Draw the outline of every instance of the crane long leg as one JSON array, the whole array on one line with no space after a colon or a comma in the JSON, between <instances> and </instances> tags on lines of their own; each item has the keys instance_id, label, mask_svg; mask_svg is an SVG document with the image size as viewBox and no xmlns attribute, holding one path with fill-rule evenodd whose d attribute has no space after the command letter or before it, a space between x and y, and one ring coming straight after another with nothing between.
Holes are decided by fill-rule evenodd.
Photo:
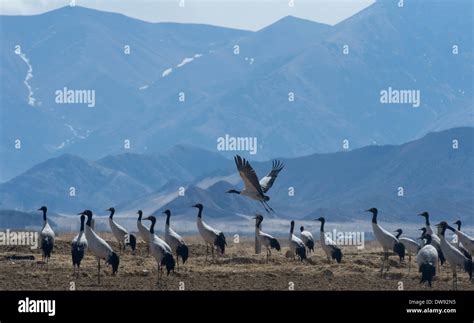
<instances>
[{"instance_id":1,"label":"crane long leg","mask_svg":"<svg viewBox=\"0 0 474 323\"><path fill-rule=\"evenodd\" d=\"M270 213L269 209L268 209L263 201L260 201L262 205L267 213Z\"/></svg>"},{"instance_id":2,"label":"crane long leg","mask_svg":"<svg viewBox=\"0 0 474 323\"><path fill-rule=\"evenodd\" d=\"M266 201L262 202L268 207L270 211L274 212L274 211L269 205Z\"/></svg>"},{"instance_id":3,"label":"crane long leg","mask_svg":"<svg viewBox=\"0 0 474 323\"><path fill-rule=\"evenodd\" d=\"M97 257L98 267L98 284L100 284L100 258Z\"/></svg>"},{"instance_id":4,"label":"crane long leg","mask_svg":"<svg viewBox=\"0 0 474 323\"><path fill-rule=\"evenodd\" d=\"M179 257L180 256L176 255L176 262L177 270L179 273Z\"/></svg>"},{"instance_id":5,"label":"crane long leg","mask_svg":"<svg viewBox=\"0 0 474 323\"><path fill-rule=\"evenodd\" d=\"M385 265L386 257L387 253L384 251L383 261L382 263L381 272L380 270L381 274L383 274L383 272Z\"/></svg>"},{"instance_id":6,"label":"crane long leg","mask_svg":"<svg viewBox=\"0 0 474 323\"><path fill-rule=\"evenodd\" d=\"M206 254L205 263L207 263L208 256L209 252L209 245L210 244L206 243Z\"/></svg>"},{"instance_id":7,"label":"crane long leg","mask_svg":"<svg viewBox=\"0 0 474 323\"><path fill-rule=\"evenodd\" d=\"M457 290L457 271L456 266L452 266L453 270L453 290Z\"/></svg>"},{"instance_id":8,"label":"crane long leg","mask_svg":"<svg viewBox=\"0 0 474 323\"><path fill-rule=\"evenodd\" d=\"M160 279L160 266L158 263L157 268L157 283L155 284L159 285Z\"/></svg>"}]
</instances>

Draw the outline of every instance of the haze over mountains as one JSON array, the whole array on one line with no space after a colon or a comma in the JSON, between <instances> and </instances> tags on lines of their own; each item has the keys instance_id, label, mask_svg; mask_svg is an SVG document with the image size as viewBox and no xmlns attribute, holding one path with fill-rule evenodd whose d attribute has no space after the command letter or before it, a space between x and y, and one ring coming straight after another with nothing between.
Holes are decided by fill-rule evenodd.
<instances>
[{"instance_id":1,"label":"haze over mountains","mask_svg":"<svg viewBox=\"0 0 474 323\"><path fill-rule=\"evenodd\" d=\"M334 221L348 222L366 219L365 209L374 206L379 207L381 219L388 222L418 222L417 213L428 210L435 218L459 218L468 222L474 215L473 176L472 169L474 165L474 128L456 128L450 130L429 134L421 139L397 146L370 146L350 151L312 155L282 160L286 166L270 191L270 203L277 213L267 218L311 220L322 215ZM137 209L143 209L145 213L160 215L163 210L170 208L178 219L194 219L196 211L189 206L197 202L205 204L205 217L232 220L237 220L241 214L249 216L264 211L258 203L237 195L224 193L231 188L241 189L242 184L233 161L204 150L188 146L178 146L161 155L122 154L92 161L68 154L48 160L7 182L0 185L0 205L5 209L34 210L45 203L55 213L75 214L87 207L103 216L105 208L115 205L120 215L135 218ZM251 162L260 178L271 169L271 162ZM75 187L75 196L69 195L71 185ZM403 187L403 196L399 196L399 187ZM294 191L294 196L288 193L291 187Z\"/></svg>"},{"instance_id":2,"label":"haze over mountains","mask_svg":"<svg viewBox=\"0 0 474 323\"><path fill-rule=\"evenodd\" d=\"M317 152L333 152L342 150L342 141L348 138L351 149L372 144L400 144L423 136L428 132L462 126L473 126L472 109L473 86L472 1L406 1L403 9L397 6L398 1L385 0L378 2L335 26L330 26L292 17L286 17L257 32L253 32L203 25L165 23L151 24L121 15L77 7L67 7L36 16L1 16L0 120L0 181L13 180L2 185L2 203L22 209L37 208L35 195L45 198L59 209L72 210L86 201L92 206L155 195L158 189L170 190L179 182L188 185L208 172L222 172L222 156L214 156L215 160L195 166L190 159L183 165L165 152L178 144L184 144L183 154L209 157L206 152L193 148L194 152L188 154L191 145L216 152L216 138L226 135L258 137L258 153L251 159L266 160L280 156L288 158L288 178L292 178L289 165L314 157L320 162L340 155L317 155L293 159ZM415 109L410 104L394 105L380 103L380 91L389 88L420 91L421 105ZM64 89L95 90L96 104L92 109L84 104L56 104L55 91ZM299 193L315 200L311 210L299 205L295 196L294 208L302 215L327 207L335 200L322 192L336 182L328 182ZM64 186L75 181L80 188L74 201L55 200ZM399 148L373 147L380 156L364 156L375 162ZM283 199L284 191L275 190L273 206L287 205ZM23 197L17 196L19 190L27 187L41 192L25 192ZM20 45L24 59L15 53L15 45ZM34 107L28 104L29 92L35 99ZM186 94L184 103L177 100L180 92ZM294 102L288 102L288 92L295 94ZM16 139L21 139L21 149L14 148ZM130 140L130 149L124 150L124 140ZM197 187L187 193L203 194ZM126 45L130 45L130 55L123 53ZM30 66L32 76L24 84ZM395 174L393 186L403 174ZM361 184L357 192L370 190ZM57 179L44 185L48 176ZM289 185L282 174L282 187ZM239 45L239 55L235 54L235 45ZM266 168L269 162L255 165ZM346 44L349 51L346 56L343 51ZM444 212L452 202L446 201ZM368 177L363 185L371 184ZM37 164L26 173L16 176ZM228 158L235 152L226 152Z\"/></svg>"}]
</instances>

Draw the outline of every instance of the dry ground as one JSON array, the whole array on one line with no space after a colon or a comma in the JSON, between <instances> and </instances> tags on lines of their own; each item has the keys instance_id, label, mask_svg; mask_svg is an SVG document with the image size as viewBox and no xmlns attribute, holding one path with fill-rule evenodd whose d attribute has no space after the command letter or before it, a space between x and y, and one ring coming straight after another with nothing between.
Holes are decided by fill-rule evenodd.
<instances>
[{"instance_id":1,"label":"dry ground","mask_svg":"<svg viewBox=\"0 0 474 323\"><path fill-rule=\"evenodd\" d=\"M285 257L287 248L282 237L283 247L280 253L274 251L269 261L265 264L265 254L255 255L253 251L253 238L243 238L237 245L230 242L225 254L205 265L206 249L199 237L186 237L190 250L190 257L185 266L180 266L180 270L169 276L164 275L159 285L156 284L156 262L151 256L147 257L144 244L139 242L136 255L132 255L130 249L121 255L118 275L112 277L110 267L103 266L101 286L97 284L97 270L95 258L88 252L83 260L79 278L74 280L70 252L70 242L73 235L63 235L57 238L55 249L47 272L40 263L41 257L40 250L32 250L27 247L0 246L0 290L68 290L74 281L77 290L178 290L182 282L186 290L288 290L290 286L294 286L294 290L397 290L402 282L404 290L431 290L419 284L419 274L412 258L412 269L409 273L405 264L399 264L395 256L391 256L391 270L383 276L379 273L382 256L381 249L373 242L369 242L364 250L357 250L353 247L343 247L344 258L341 264L328 264L319 245L316 246L315 252L306 263L296 262ZM433 284L433 290L448 290L452 289L451 270L444 265ZM467 274L458 272L458 290L474 290L474 282L469 282ZM34 255L36 260L8 260L10 255ZM112 238L110 234L100 234L110 242ZM117 251L118 245L112 241L113 248Z\"/></svg>"}]
</instances>

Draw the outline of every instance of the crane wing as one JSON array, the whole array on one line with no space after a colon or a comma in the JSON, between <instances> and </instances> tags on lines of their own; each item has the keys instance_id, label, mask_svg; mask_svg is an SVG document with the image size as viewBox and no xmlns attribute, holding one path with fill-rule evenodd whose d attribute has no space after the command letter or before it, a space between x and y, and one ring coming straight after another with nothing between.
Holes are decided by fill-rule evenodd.
<instances>
[{"instance_id":1,"label":"crane wing","mask_svg":"<svg viewBox=\"0 0 474 323\"><path fill-rule=\"evenodd\" d=\"M284 164L282 163L278 160L274 160L272 164L272 168L270 172L264 177L259 182L262 189L265 194L270 188L271 188L279 173L284 167Z\"/></svg>"},{"instance_id":2,"label":"crane wing","mask_svg":"<svg viewBox=\"0 0 474 323\"><path fill-rule=\"evenodd\" d=\"M237 168L245 186L245 190L249 192L255 192L262 196L264 196L262 189L259 182L255 171L250 164L246 159L236 155L234 158Z\"/></svg>"}]
</instances>

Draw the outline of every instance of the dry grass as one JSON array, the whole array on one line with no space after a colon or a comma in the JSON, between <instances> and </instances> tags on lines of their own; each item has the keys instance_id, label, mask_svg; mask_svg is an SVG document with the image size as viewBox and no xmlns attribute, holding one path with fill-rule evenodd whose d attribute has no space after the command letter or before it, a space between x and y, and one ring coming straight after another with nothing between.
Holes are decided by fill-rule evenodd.
<instances>
[{"instance_id":1,"label":"dry grass","mask_svg":"<svg viewBox=\"0 0 474 323\"><path fill-rule=\"evenodd\" d=\"M139 243L136 255L132 255L129 249L120 256L120 265L118 275L112 277L110 267L103 266L101 286L97 284L97 270L95 258L88 252L82 262L80 277L76 281L72 275L72 266L70 252L70 242L72 235L65 235L57 238L55 249L47 271L42 267L40 250L31 250L26 247L0 247L0 290L69 290L73 281L77 290L178 290L182 281L186 290L288 290L292 282L295 290L397 290L401 281L405 290L431 290L419 284L419 275L413 258L412 269L409 274L406 265L398 263L395 256L391 257L391 270L383 276L379 273L382 256L381 250L372 242L367 243L365 249L360 251L352 247L343 248L344 257L341 264L329 264L318 245L315 252L306 263L297 262L284 257L287 249L284 242L280 253L274 251L267 264L265 260L265 254L257 255L253 254L253 239L249 238L242 239L238 245L230 242L225 255L218 257L205 265L206 248L198 237L186 237L190 250L190 257L185 266L180 266L180 270L169 276L164 275L159 285L156 284L156 262L151 256L147 258L144 244ZM432 290L449 290L452 286L450 269L444 266L434 282ZM458 290L474 290L474 283L468 281L468 276L464 273L458 273ZM6 258L14 254L19 255L34 255L36 260L19 260L11 261ZM112 237L108 234L101 234L110 242ZM112 242L113 249L117 250L117 244Z\"/></svg>"}]
</instances>

